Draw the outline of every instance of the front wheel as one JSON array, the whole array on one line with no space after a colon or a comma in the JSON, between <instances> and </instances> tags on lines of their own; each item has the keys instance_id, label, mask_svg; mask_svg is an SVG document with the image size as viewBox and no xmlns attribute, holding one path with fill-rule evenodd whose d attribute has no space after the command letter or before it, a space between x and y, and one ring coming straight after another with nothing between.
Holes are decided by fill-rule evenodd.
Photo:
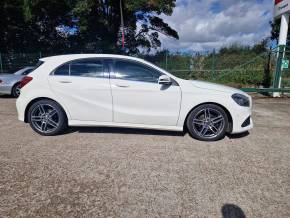
<instances>
[{"instance_id":1,"label":"front wheel","mask_svg":"<svg viewBox=\"0 0 290 218\"><path fill-rule=\"evenodd\" d=\"M64 131L67 127L67 118L65 113L61 106L55 102L51 100L41 100L39 101L34 103L29 109L28 116L28 120L32 129L41 135L48 136L56 135L59 134Z\"/></svg>"},{"instance_id":2,"label":"front wheel","mask_svg":"<svg viewBox=\"0 0 290 218\"><path fill-rule=\"evenodd\" d=\"M200 106L199 106L192 111L191 112L187 120L187 127L189 132L191 136L199 140L204 141L215 141L220 139L224 137L229 124L228 119L228 117L224 109L219 106L212 104L205 104Z\"/></svg>"}]
</instances>

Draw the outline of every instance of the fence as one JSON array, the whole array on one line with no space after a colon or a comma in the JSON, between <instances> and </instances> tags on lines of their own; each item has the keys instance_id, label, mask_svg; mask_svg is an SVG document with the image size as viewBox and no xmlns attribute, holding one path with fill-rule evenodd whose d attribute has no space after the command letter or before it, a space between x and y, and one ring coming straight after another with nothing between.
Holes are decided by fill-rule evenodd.
<instances>
[{"instance_id":1,"label":"fence","mask_svg":"<svg viewBox=\"0 0 290 218\"><path fill-rule=\"evenodd\" d=\"M258 54L250 50L246 50L239 52L214 52L216 51L182 53L178 52L174 53L170 53L167 51L157 52L156 54L148 55L138 55L138 57L145 59L181 78L188 79L197 79L230 85L239 88L248 88L271 87L275 78L277 54L278 48ZM12 72L22 67L36 64L39 58L52 55L39 52L35 53L12 53L6 54L0 53L0 73L7 73ZM282 72L282 87L290 87L290 70L285 68ZM283 59L290 58L290 48L287 52L286 51Z\"/></svg>"}]
</instances>

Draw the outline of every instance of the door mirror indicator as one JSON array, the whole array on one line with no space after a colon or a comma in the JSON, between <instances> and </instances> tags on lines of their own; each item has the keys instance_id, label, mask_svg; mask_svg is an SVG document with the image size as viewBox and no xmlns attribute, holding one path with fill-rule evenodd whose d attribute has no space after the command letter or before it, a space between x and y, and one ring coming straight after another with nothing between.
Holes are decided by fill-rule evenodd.
<instances>
[{"instance_id":1,"label":"door mirror indicator","mask_svg":"<svg viewBox=\"0 0 290 218\"><path fill-rule=\"evenodd\" d=\"M172 83L171 78L169 76L165 75L161 75L158 80L158 83L164 85L171 85Z\"/></svg>"}]
</instances>

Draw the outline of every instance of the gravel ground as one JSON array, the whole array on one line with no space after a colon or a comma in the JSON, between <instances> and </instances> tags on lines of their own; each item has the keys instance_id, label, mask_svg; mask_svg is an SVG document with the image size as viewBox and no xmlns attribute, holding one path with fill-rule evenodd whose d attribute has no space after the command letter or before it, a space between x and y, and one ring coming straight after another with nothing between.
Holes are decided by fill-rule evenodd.
<instances>
[{"instance_id":1,"label":"gravel ground","mask_svg":"<svg viewBox=\"0 0 290 218\"><path fill-rule=\"evenodd\" d=\"M42 137L33 132L28 125L16 120L15 99L0 96L0 217L221 217L225 218L236 217L290 217L290 98L280 99L270 99L262 97L254 97L254 114L255 128L247 135L227 137L223 140L211 143L195 141L187 134L157 131L121 129L115 128L74 128L64 135L53 137Z\"/></svg>"}]
</instances>

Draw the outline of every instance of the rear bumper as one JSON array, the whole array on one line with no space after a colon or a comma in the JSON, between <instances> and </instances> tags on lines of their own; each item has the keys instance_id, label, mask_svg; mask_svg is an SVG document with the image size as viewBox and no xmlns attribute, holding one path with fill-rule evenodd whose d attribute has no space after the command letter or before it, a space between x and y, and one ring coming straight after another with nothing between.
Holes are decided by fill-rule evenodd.
<instances>
[{"instance_id":1,"label":"rear bumper","mask_svg":"<svg viewBox=\"0 0 290 218\"><path fill-rule=\"evenodd\" d=\"M16 107L18 115L18 120L23 121L24 123L25 119L25 110L28 103L27 102L25 98L20 95L18 99L16 101Z\"/></svg>"}]
</instances>

